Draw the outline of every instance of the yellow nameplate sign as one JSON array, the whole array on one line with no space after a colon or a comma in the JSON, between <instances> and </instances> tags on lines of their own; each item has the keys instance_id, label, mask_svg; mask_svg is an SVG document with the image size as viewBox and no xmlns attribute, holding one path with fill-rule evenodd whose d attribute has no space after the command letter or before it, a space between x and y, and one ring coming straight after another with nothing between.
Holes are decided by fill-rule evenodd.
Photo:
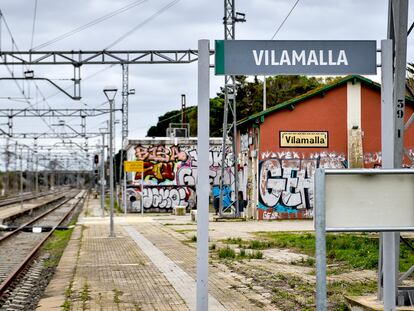
<instances>
[{"instance_id":1,"label":"yellow nameplate sign","mask_svg":"<svg viewBox=\"0 0 414 311\"><path fill-rule=\"evenodd\" d=\"M280 131L280 147L290 147L313 148L328 148L328 131L319 131L315 132L311 131Z\"/></svg>"},{"instance_id":2,"label":"yellow nameplate sign","mask_svg":"<svg viewBox=\"0 0 414 311\"><path fill-rule=\"evenodd\" d=\"M124 161L124 171L127 172L143 172L144 170L144 162L142 161Z\"/></svg>"}]
</instances>

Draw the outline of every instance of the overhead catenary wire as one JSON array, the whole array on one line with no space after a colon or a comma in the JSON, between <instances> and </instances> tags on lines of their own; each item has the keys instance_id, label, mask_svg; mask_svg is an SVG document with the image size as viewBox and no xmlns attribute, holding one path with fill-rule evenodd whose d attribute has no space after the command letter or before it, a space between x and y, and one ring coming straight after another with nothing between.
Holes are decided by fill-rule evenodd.
<instances>
[{"instance_id":1,"label":"overhead catenary wire","mask_svg":"<svg viewBox=\"0 0 414 311\"><path fill-rule=\"evenodd\" d=\"M16 51L19 51L19 49L10 28L4 15L0 9L0 18L1 18L6 29L11 39L12 45L12 49L16 48ZM18 80L13 80L17 87L20 92L24 98L26 103L27 103L29 108L35 108L34 106L38 104L38 102L37 101L34 105L26 95L24 91L17 81ZM44 95L41 91L36 82L34 81L35 86L36 90L42 97L44 103L51 109L51 105L47 102ZM45 124L53 133L57 133L55 129L50 125L44 117L40 116L40 118ZM12 69L7 65L6 64L6 68L11 76L12 77L14 77L14 73ZM62 142L65 142L65 139L61 138ZM25 65L26 67L27 69L27 65Z\"/></svg>"},{"instance_id":2,"label":"overhead catenary wire","mask_svg":"<svg viewBox=\"0 0 414 311\"><path fill-rule=\"evenodd\" d=\"M35 29L37 13L38 0L35 0L34 7L33 21L32 26L31 41L30 46L30 50L32 50L34 41Z\"/></svg>"},{"instance_id":3,"label":"overhead catenary wire","mask_svg":"<svg viewBox=\"0 0 414 311\"><path fill-rule=\"evenodd\" d=\"M149 0L139 0L131 3L123 7L113 11L90 22L58 36L33 48L32 51L38 50L62 40L67 38L82 31L102 22L119 14L127 11Z\"/></svg>"},{"instance_id":4,"label":"overhead catenary wire","mask_svg":"<svg viewBox=\"0 0 414 311\"><path fill-rule=\"evenodd\" d=\"M165 6L141 23L112 43L111 46L116 44L120 42L130 35L135 31L146 24L159 15L180 1L181 0L175 0L170 2ZM50 107L50 106L47 102L45 97L42 93L38 87L37 86L37 91L42 95L43 101L46 104ZM30 101L30 100L25 97L27 100L26 99L27 104L31 107L33 107L33 105ZM147 0L140 0L142 1L137 1L132 4L136 4L135 5L142 3ZM94 21L83 26L92 26L93 22L95 23L99 21L97 20ZM14 39L11 33L10 28L9 31L13 41L12 41L14 44ZM50 129L50 125L42 118L46 124ZM105 71L113 66L110 66L101 71ZM75 32L83 30L78 27ZM40 47L36 47L31 50L34 50ZM16 48L18 51L17 45L14 45ZM70 35L67 32L66 36ZM63 37L58 39L60 40L64 38ZM55 130L51 128L54 132L56 131ZM99 74L101 72L99 72L95 74ZM120 12L119 10L116 12ZM109 17L108 15L105 17ZM49 42L50 44L53 42ZM86 104L84 103L84 105L88 105ZM19 89L23 92L20 88ZM13 72L12 75L13 77Z\"/></svg>"},{"instance_id":5,"label":"overhead catenary wire","mask_svg":"<svg viewBox=\"0 0 414 311\"><path fill-rule=\"evenodd\" d=\"M150 16L145 20L137 25L129 31L120 37L105 48L105 49L109 49L111 48L122 41L133 33L137 30L145 25L155 18L159 15L160 15L167 10L179 2L181 0L173 0Z\"/></svg>"},{"instance_id":6,"label":"overhead catenary wire","mask_svg":"<svg viewBox=\"0 0 414 311\"><path fill-rule=\"evenodd\" d=\"M301 0L296 0L294 4L290 10L287 15L278 27L275 32L271 38L272 41L276 36L287 20L299 2Z\"/></svg>"}]
</instances>

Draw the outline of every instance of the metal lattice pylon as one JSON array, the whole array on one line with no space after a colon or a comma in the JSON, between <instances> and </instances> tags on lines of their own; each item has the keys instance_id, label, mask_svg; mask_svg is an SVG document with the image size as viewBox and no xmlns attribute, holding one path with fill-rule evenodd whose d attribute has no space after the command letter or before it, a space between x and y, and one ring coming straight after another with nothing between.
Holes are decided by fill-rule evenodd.
<instances>
[{"instance_id":1,"label":"metal lattice pylon","mask_svg":"<svg viewBox=\"0 0 414 311\"><path fill-rule=\"evenodd\" d=\"M229 177L229 182L228 186L234 191L234 200L231 206L233 206L235 210L234 216L238 215L238 201L237 197L238 191L238 181L236 139L237 135L236 122L236 85L235 76L227 76L226 74L225 78L224 93L225 97L224 104L223 129L222 156L221 168L220 185L219 216L223 216L223 195L225 184L225 174L228 173ZM245 22L244 14L241 14L242 18L237 18L235 10L235 0L224 0L224 16L223 20L224 28L224 40L231 40L235 39L235 22ZM232 136L231 158L229 156L230 153L227 147L227 143ZM233 169L233 178L231 178L231 172ZM231 124L228 124L230 114L230 118Z\"/></svg>"}]
</instances>

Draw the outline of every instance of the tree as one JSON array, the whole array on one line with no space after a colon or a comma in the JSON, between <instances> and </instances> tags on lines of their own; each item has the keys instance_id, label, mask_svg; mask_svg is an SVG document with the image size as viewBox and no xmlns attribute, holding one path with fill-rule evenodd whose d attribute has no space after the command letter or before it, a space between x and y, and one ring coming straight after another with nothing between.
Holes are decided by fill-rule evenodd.
<instances>
[{"instance_id":1,"label":"tree","mask_svg":"<svg viewBox=\"0 0 414 311\"><path fill-rule=\"evenodd\" d=\"M266 77L267 109L295 97L306 93L323 84L322 79L318 78L295 75L278 75L280 76ZM259 81L256 75L251 83L248 81L246 76L236 76L236 99L237 121L263 110L263 82ZM224 98L223 89L222 89L218 96Z\"/></svg>"},{"instance_id":2,"label":"tree","mask_svg":"<svg viewBox=\"0 0 414 311\"><path fill-rule=\"evenodd\" d=\"M322 79L318 78L302 76L276 76L272 77L267 77L267 107L269 108L290 99L308 92L317 87L321 86L323 83ZM236 76L236 99L237 121L263 110L263 83L255 76L253 81L248 81L247 76ZM210 99L210 133L211 137L221 137L223 125L224 93L222 88L215 98ZM147 131L147 136L166 136L166 130L170 123L180 123L181 117L181 110L175 110L166 113L159 117L158 123ZM197 107L188 107L186 113L187 117L187 121L190 125L190 130L191 136L197 136ZM232 123L232 117L229 113L228 123Z\"/></svg>"},{"instance_id":3,"label":"tree","mask_svg":"<svg viewBox=\"0 0 414 311\"><path fill-rule=\"evenodd\" d=\"M180 123L181 121L181 110L174 110L166 113L158 118L158 122L155 126L151 126L147 133L147 137L162 137L166 136L167 128L168 128L170 123Z\"/></svg>"}]
</instances>

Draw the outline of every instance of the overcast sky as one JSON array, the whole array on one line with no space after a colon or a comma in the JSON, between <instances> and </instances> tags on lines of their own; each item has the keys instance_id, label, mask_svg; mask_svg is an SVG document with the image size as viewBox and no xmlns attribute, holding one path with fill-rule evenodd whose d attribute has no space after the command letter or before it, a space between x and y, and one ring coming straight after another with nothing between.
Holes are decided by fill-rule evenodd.
<instances>
[{"instance_id":1,"label":"overcast sky","mask_svg":"<svg viewBox=\"0 0 414 311\"><path fill-rule=\"evenodd\" d=\"M198 39L222 39L224 31L222 22L224 5L222 0L209 1L191 0L143 0L139 5L56 43L45 46L40 50L102 50L168 4L174 4L115 45L111 49L145 50L158 49L196 49ZM324 40L333 39L338 40L365 39L378 41L386 37L388 0L346 0L340 1L300 0L275 39L294 40L317 39ZM65 33L134 2L133 0L75 0L69 1L37 0L36 20L34 21L35 0L1 0L0 8L20 50L34 48ZM129 125L131 138L144 137L149 127L156 124L158 117L168 111L180 108L180 94L187 94L187 106L196 105L197 68L196 63L177 65L130 65L130 88L136 89L136 95L130 97L130 114ZM106 69L105 65L95 66L83 66L82 71L82 102L73 101L44 82L37 82L40 91L36 91L34 84L24 84L26 96L30 95L32 104L40 108L51 106L55 108L101 107L105 100L102 90L106 85L116 85L120 91L122 83L121 66L115 66L89 78L93 73ZM236 39L270 39L293 5L296 0L236 0L236 11L245 13L247 22L236 24ZM70 66L32 66L36 76L50 78L63 87L70 87L73 70ZM23 97L13 81L0 81L0 105L7 108L26 107L27 103L5 100L4 97ZM15 132L31 131L35 132L50 131L41 119L25 119L15 120ZM1 23L1 50L11 50L11 39L3 23ZM87 120L88 130L95 131L103 127L105 118L91 118ZM407 61L414 62L414 30L408 39ZM213 97L223 83L223 78L212 76L210 93ZM409 25L414 21L414 3L410 0ZM80 120L74 118L67 123L79 130ZM22 76L22 69L16 66L12 70L15 76ZM0 72L3 77L10 77L8 71L1 67ZM121 95L119 90L116 101L119 108L121 103ZM88 144L96 146L97 140L92 139ZM57 120L45 120L52 125ZM36 27L32 38L33 22ZM1 120L2 125L7 120Z\"/></svg>"}]
</instances>

